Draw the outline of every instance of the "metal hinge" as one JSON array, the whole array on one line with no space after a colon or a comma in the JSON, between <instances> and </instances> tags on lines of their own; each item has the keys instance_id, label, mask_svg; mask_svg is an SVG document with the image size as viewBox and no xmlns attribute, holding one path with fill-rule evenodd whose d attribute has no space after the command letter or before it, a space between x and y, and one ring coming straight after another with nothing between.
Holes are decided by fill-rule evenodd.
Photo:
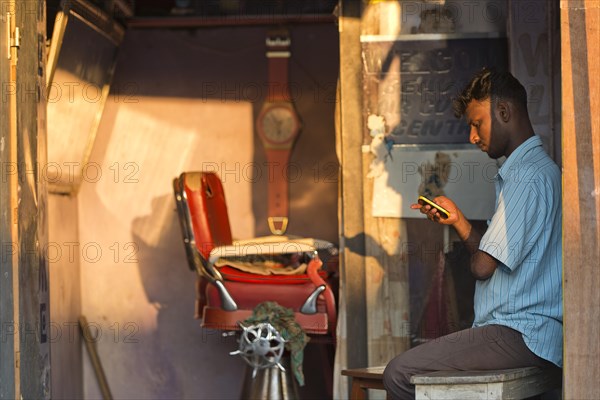
<instances>
[{"instance_id":1,"label":"metal hinge","mask_svg":"<svg viewBox=\"0 0 600 400\"><path fill-rule=\"evenodd\" d=\"M6 26L7 48L7 58L10 60L12 57L12 48L19 49L20 45L20 32L18 27L15 27L14 32L12 31L11 26L11 17L12 13L6 13Z\"/></svg>"}]
</instances>

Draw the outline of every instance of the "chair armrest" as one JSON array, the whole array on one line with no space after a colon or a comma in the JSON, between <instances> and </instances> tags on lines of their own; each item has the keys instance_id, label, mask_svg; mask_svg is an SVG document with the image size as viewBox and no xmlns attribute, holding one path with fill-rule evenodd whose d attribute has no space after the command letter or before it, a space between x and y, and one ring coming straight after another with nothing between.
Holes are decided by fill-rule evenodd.
<instances>
[{"instance_id":1,"label":"chair armrest","mask_svg":"<svg viewBox=\"0 0 600 400\"><path fill-rule=\"evenodd\" d=\"M307 274L314 285L318 287L324 284L325 288L322 294L324 298L326 307L328 312L327 313L329 321L329 325L333 336L336 337L336 330L337 314L334 294L330 286L318 273L318 270L322 267L322 262L317 255L308 263Z\"/></svg>"},{"instance_id":2,"label":"chair armrest","mask_svg":"<svg viewBox=\"0 0 600 400\"><path fill-rule=\"evenodd\" d=\"M213 264L205 261L195 246L193 248L193 259L196 271L200 275L205 277L213 284L217 287L221 300L223 309L230 311L237 310L238 307L223 283L223 278L217 268L214 268Z\"/></svg>"}]
</instances>

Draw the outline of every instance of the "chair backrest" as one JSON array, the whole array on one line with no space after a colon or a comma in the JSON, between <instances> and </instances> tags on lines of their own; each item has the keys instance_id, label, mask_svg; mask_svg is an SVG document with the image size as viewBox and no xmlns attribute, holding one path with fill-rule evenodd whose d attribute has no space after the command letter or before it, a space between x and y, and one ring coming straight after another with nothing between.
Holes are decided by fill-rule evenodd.
<instances>
[{"instance_id":1,"label":"chair backrest","mask_svg":"<svg viewBox=\"0 0 600 400\"><path fill-rule=\"evenodd\" d=\"M232 243L232 237L224 192L221 181L217 174L210 172L185 172L180 175L180 179L188 206L191 223L197 248L204 258L207 259L210 252L215 246L228 245Z\"/></svg>"}]
</instances>

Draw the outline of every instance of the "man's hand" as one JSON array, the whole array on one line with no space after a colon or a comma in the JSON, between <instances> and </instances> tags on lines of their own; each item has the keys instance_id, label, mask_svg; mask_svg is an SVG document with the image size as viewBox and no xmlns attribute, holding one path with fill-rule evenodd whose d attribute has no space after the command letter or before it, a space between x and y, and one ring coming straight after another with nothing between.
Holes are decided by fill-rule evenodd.
<instances>
[{"instance_id":1,"label":"man's hand","mask_svg":"<svg viewBox=\"0 0 600 400\"><path fill-rule=\"evenodd\" d=\"M498 261L487 253L478 249L479 244L481 239L481 235L473 230L470 222L466 219L461 211L452 200L444 196L439 196L432 200L448 211L450 215L447 219L442 218L437 210L429 205L412 204L411 209L417 209L431 220L444 225L452 225L461 239L462 239L471 255L471 272L476 279L483 280L487 279L493 274L497 267Z\"/></svg>"},{"instance_id":2,"label":"man's hand","mask_svg":"<svg viewBox=\"0 0 600 400\"><path fill-rule=\"evenodd\" d=\"M428 219L446 225L453 225L458 222L461 217L462 217L462 213L453 201L448 198L444 196L439 196L432 200L448 211L451 215L447 218L442 218L440 212L435 208L427 204L423 205L419 204L411 204L410 208L420 210L421 213L426 215Z\"/></svg>"}]
</instances>

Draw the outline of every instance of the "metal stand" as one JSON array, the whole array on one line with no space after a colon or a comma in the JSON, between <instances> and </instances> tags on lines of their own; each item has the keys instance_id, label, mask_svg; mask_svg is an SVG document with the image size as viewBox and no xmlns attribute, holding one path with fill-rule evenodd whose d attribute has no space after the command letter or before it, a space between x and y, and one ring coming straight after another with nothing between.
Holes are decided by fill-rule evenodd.
<instances>
[{"instance_id":1,"label":"metal stand","mask_svg":"<svg viewBox=\"0 0 600 400\"><path fill-rule=\"evenodd\" d=\"M280 364L286 369L283 372L278 366L274 366L267 368L258 370L255 377L253 379L253 368L250 366L246 366L245 373L240 399L280 400L292 400L299 399L298 383L293 374L289 354L285 353L281 359Z\"/></svg>"}]
</instances>

